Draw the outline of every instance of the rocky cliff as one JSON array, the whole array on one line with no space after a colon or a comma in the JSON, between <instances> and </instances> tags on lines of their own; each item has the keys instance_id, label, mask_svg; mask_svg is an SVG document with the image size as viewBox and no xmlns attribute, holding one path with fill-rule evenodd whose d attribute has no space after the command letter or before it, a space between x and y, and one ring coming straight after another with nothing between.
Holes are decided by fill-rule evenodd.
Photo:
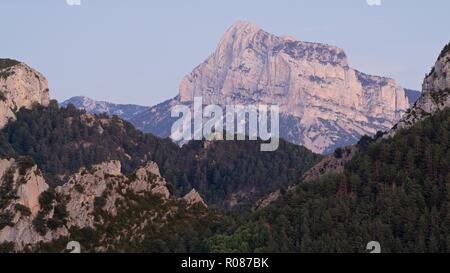
<instances>
[{"instance_id":1,"label":"rocky cliff","mask_svg":"<svg viewBox=\"0 0 450 273\"><path fill-rule=\"evenodd\" d=\"M179 206L189 207L197 202L207 207L195 189L181 201L172 198L165 180L160 174L158 166L153 162L148 163L129 176L122 175L120 161L110 161L87 168L83 168L78 172L70 176L65 184L54 189L50 189L36 166L23 161L0 160L0 244L12 242L16 251L21 251L34 248L39 243L49 243L62 237L69 236L73 230L86 228L95 229L100 225L106 229L120 214L127 213L132 203L140 199L151 198L157 198L161 204L153 207L147 207L141 212L144 219L132 233L125 228L116 232L111 232L103 236L130 236L139 233L137 229L156 223L163 225L170 214L176 212ZM179 202L163 210L165 204L175 202Z\"/></svg>"},{"instance_id":2,"label":"rocky cliff","mask_svg":"<svg viewBox=\"0 0 450 273\"><path fill-rule=\"evenodd\" d=\"M207 205L204 201L203 199L198 192L194 189L191 190L191 191L182 198L188 205L188 206L192 206L193 205L198 204L204 207L207 207Z\"/></svg>"},{"instance_id":3,"label":"rocky cliff","mask_svg":"<svg viewBox=\"0 0 450 273\"><path fill-rule=\"evenodd\" d=\"M29 168L24 162L18 162L12 160L0 160L0 244L6 242L14 242L17 249L24 249L28 244L37 242L43 240L47 240L50 238L44 234L39 234L33 227L33 220L41 209L38 197L49 188L37 167L33 166Z\"/></svg>"},{"instance_id":4,"label":"rocky cliff","mask_svg":"<svg viewBox=\"0 0 450 273\"><path fill-rule=\"evenodd\" d=\"M300 41L284 36L280 37L268 33L251 23L239 21L232 26L223 37L214 53L181 81L179 96L174 99L154 107L143 114L135 117L132 121L138 128L161 135L170 131L170 106L177 103L190 104L195 96L202 96L205 104L217 104L221 105L236 104L264 104L279 105L282 113L280 120L281 136L291 142L304 145L314 152L330 153L337 147L355 143L360 136L390 129L410 106L404 89L398 86L393 79L368 75L351 68L346 54L342 49L328 45Z\"/></svg>"},{"instance_id":5,"label":"rocky cliff","mask_svg":"<svg viewBox=\"0 0 450 273\"><path fill-rule=\"evenodd\" d=\"M42 74L23 63L14 60L6 59L0 59L0 129L11 119L15 119L15 114L14 113L22 107L29 108L35 103L44 105L48 105L49 101L49 90L47 80Z\"/></svg>"},{"instance_id":6,"label":"rocky cliff","mask_svg":"<svg viewBox=\"0 0 450 273\"><path fill-rule=\"evenodd\" d=\"M397 130L402 129L409 128L419 121L445 108L450 106L450 42L442 51L430 73L428 74L424 80L422 89L422 94L413 107L409 110L407 112L394 128L386 136L392 136Z\"/></svg>"}]
</instances>

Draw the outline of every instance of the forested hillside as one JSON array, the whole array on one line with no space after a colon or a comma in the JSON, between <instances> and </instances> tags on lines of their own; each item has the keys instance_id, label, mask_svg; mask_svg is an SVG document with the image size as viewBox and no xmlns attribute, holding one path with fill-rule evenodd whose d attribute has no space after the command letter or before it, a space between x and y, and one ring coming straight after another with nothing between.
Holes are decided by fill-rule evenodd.
<instances>
[{"instance_id":1,"label":"forested hillside","mask_svg":"<svg viewBox=\"0 0 450 273\"><path fill-rule=\"evenodd\" d=\"M67 176L85 166L90 166L111 160L120 160L123 173L130 174L146 162L152 160L160 166L162 176L166 178L174 193L180 196L195 188L203 195L209 204L229 207L248 206L255 200L276 189L285 188L299 180L303 173L322 158L302 147L280 141L280 147L275 153L260 152L260 141L242 141L210 142L202 141L192 142L180 148L168 139L160 139L150 134L145 134L134 128L131 124L116 117L110 118L104 115L88 115L69 104L68 108L61 108L53 100L48 107L36 105L32 110L22 109L16 113L17 121L11 122L0 132L0 158L27 158L31 165L34 161L43 172L47 182L54 186L64 184Z\"/></svg>"},{"instance_id":2,"label":"forested hillside","mask_svg":"<svg viewBox=\"0 0 450 273\"><path fill-rule=\"evenodd\" d=\"M399 131L395 137L361 145L362 149L346 167L344 174L327 176L315 181L303 183L266 208L256 212L224 214L213 210L196 210L177 217L166 229L148 230L145 234L147 239L139 243L124 243L110 250L118 251L151 252L182 252L187 251L210 252L366 252L366 244L370 241L380 241L383 252L450 252L450 155L449 143L450 123L450 108L428 118L409 129ZM63 247L64 240L57 244L42 245L43 249L51 250ZM86 236L98 233L92 231L88 234L76 233L76 238L86 242ZM139 204L135 211L142 210ZM197 219L198 213L204 216ZM129 215L127 219L135 219Z\"/></svg>"},{"instance_id":3,"label":"forested hillside","mask_svg":"<svg viewBox=\"0 0 450 273\"><path fill-rule=\"evenodd\" d=\"M370 241L380 241L383 252L450 252L450 149L449 145L450 125L450 110L447 109L417 124L410 129L399 131L395 137L370 144L346 166L344 174L325 177L317 181L300 185L297 189L255 215L231 233L213 236L208 242L208 250L214 252L254 252L365 252L365 246Z\"/></svg>"}]
</instances>

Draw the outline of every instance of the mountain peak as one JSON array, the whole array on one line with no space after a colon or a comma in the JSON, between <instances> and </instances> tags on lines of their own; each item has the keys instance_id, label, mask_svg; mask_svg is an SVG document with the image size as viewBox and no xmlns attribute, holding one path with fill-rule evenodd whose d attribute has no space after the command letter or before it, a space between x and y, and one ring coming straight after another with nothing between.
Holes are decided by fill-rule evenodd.
<instances>
[{"instance_id":1,"label":"mountain peak","mask_svg":"<svg viewBox=\"0 0 450 273\"><path fill-rule=\"evenodd\" d=\"M77 108L81 108L89 112L93 110L98 106L99 102L96 101L86 96L76 96L67 100L62 103L62 106L66 106L70 103L77 107Z\"/></svg>"},{"instance_id":2,"label":"mountain peak","mask_svg":"<svg viewBox=\"0 0 450 273\"><path fill-rule=\"evenodd\" d=\"M257 32L261 30L261 28L254 23L252 22L242 20L238 20L233 23L230 28L229 31L240 32L246 32L253 33Z\"/></svg>"},{"instance_id":3,"label":"mountain peak","mask_svg":"<svg viewBox=\"0 0 450 273\"><path fill-rule=\"evenodd\" d=\"M230 28L226 31L222 38L221 42L220 42L218 47L217 52L225 52L237 44L248 44L250 40L252 40L259 33L263 30L255 24L251 22L243 21L237 21L232 24Z\"/></svg>"},{"instance_id":4,"label":"mountain peak","mask_svg":"<svg viewBox=\"0 0 450 273\"><path fill-rule=\"evenodd\" d=\"M389 130L400 118L403 113L410 106L404 90L391 79L364 74L350 67L345 51L338 47L326 44L300 41L293 37L275 35L267 32L250 22L238 21L231 26L222 39L214 53L181 81L179 99L182 103L192 103L195 97L202 97L205 104L234 105L263 104L278 105L288 121L282 127L288 128L282 136L295 143L304 145L314 152L325 153L337 147L353 143L363 135L372 135L379 131ZM291 132L293 127L299 128L296 132Z\"/></svg>"},{"instance_id":5,"label":"mountain peak","mask_svg":"<svg viewBox=\"0 0 450 273\"><path fill-rule=\"evenodd\" d=\"M271 34L270 34L264 30L256 24L252 22L243 20L237 20L239 21L235 21L227 31L225 36L227 36L227 34L231 34L235 36L239 35L250 36L254 35L261 31L272 36L276 36ZM299 41L296 37L289 34L285 34L278 37L276 37L282 40L289 41Z\"/></svg>"},{"instance_id":6,"label":"mountain peak","mask_svg":"<svg viewBox=\"0 0 450 273\"><path fill-rule=\"evenodd\" d=\"M209 207L207 205L196 189L192 189L189 193L184 196L183 198L189 206L196 205L194 204L199 204L205 207Z\"/></svg>"}]
</instances>

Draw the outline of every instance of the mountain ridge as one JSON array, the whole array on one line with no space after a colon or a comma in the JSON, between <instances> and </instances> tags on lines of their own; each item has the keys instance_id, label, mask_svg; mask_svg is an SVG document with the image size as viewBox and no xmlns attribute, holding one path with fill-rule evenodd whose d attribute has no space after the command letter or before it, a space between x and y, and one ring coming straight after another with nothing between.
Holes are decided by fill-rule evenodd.
<instances>
[{"instance_id":1,"label":"mountain ridge","mask_svg":"<svg viewBox=\"0 0 450 273\"><path fill-rule=\"evenodd\" d=\"M79 109L84 110L88 113L93 114L101 114L105 113L111 117L115 115L126 120L131 120L135 116L140 114L145 111L151 107L142 106L133 104L118 104L105 101L100 101L94 100L86 96L76 96L68 99L60 103L61 107L67 107L71 102L74 106Z\"/></svg>"}]
</instances>

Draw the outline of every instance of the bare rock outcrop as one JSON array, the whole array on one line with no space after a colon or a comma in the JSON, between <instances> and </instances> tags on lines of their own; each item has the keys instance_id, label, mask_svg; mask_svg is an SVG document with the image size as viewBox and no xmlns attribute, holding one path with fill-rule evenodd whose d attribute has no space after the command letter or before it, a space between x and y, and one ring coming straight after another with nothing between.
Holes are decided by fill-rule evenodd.
<instances>
[{"instance_id":1,"label":"bare rock outcrop","mask_svg":"<svg viewBox=\"0 0 450 273\"><path fill-rule=\"evenodd\" d=\"M48 240L51 236L44 236L38 233L33 227L32 221L40 209L39 196L49 188L36 165L26 169L18 164L12 159L10 160L0 160L0 216L1 220L0 227L0 243L5 242L14 242L17 249L23 249L29 245L31 245L38 241Z\"/></svg>"},{"instance_id":2,"label":"bare rock outcrop","mask_svg":"<svg viewBox=\"0 0 450 273\"><path fill-rule=\"evenodd\" d=\"M268 206L275 201L281 196L281 191L279 190L274 192L273 192L268 195L265 197L257 201L253 207L254 212L255 211L266 208Z\"/></svg>"},{"instance_id":3,"label":"bare rock outcrop","mask_svg":"<svg viewBox=\"0 0 450 273\"><path fill-rule=\"evenodd\" d=\"M83 228L88 227L93 229L98 221L95 214L100 210L114 217L117 213L119 203L127 203L126 196L130 193L141 195L148 193L159 197L164 202L170 198L170 193L166 185L165 179L161 177L157 164L149 161L144 167L138 169L134 174L127 176L121 172L121 165L119 161L111 161L81 169L76 173L67 177L67 182L62 186L56 187L51 195L52 197L45 209L41 207L40 198L44 192L48 192L49 188L37 166L29 166L18 163L13 160L0 160L0 243L13 242L16 251L20 251L34 246L39 242L49 242L69 234L71 227ZM54 221L57 213L61 213L62 207L64 211L64 219L59 219L63 223L54 228L37 230L36 226L38 222L45 222ZM193 195L192 202L197 200Z\"/></svg>"},{"instance_id":4,"label":"bare rock outcrop","mask_svg":"<svg viewBox=\"0 0 450 273\"><path fill-rule=\"evenodd\" d=\"M136 193L145 192L151 192L156 195L158 195L165 199L169 199L170 193L167 187L167 183L160 173L158 165L154 162L149 162L145 167L141 168L136 171L136 175L137 179L130 184L130 188ZM149 183L150 180L153 183Z\"/></svg>"},{"instance_id":5,"label":"bare rock outcrop","mask_svg":"<svg viewBox=\"0 0 450 273\"><path fill-rule=\"evenodd\" d=\"M422 95L411 109L407 111L407 112L393 129L389 131L386 137L391 137L399 130L409 128L418 122L433 114L450 106L450 42L442 51L431 72L428 74L423 83Z\"/></svg>"},{"instance_id":6,"label":"bare rock outcrop","mask_svg":"<svg viewBox=\"0 0 450 273\"><path fill-rule=\"evenodd\" d=\"M11 119L15 119L15 111L16 111L23 107L27 108L31 108L33 104L37 103L45 106L49 104L49 91L47 79L42 74L23 63L14 60L6 59L0 59L0 128L4 127L7 122Z\"/></svg>"},{"instance_id":7,"label":"bare rock outcrop","mask_svg":"<svg viewBox=\"0 0 450 273\"><path fill-rule=\"evenodd\" d=\"M205 207L207 207L207 205L204 201L203 199L198 192L194 189L191 190L191 191L182 198L189 206L192 206L196 204L199 204Z\"/></svg>"},{"instance_id":8,"label":"bare rock outcrop","mask_svg":"<svg viewBox=\"0 0 450 273\"><path fill-rule=\"evenodd\" d=\"M102 209L108 213L114 216L116 215L116 200L124 200L124 194L129 190L137 194L142 194L145 192L150 192L166 200L171 197L165 181L160 175L158 167L156 163L150 162L144 167L138 169L135 174L128 177L122 174L121 169L121 165L119 161L110 161L94 166L90 169L84 168L72 176L66 184L56 189L56 192L67 197L68 202L66 206L69 217L67 226L74 225L80 227L93 226L95 221L94 216L94 211L99 202L101 203Z\"/></svg>"},{"instance_id":9,"label":"bare rock outcrop","mask_svg":"<svg viewBox=\"0 0 450 273\"><path fill-rule=\"evenodd\" d=\"M345 164L350 161L353 157L359 150L357 145L354 145L342 148L338 148L333 154L329 155L324 158L317 164L307 171L302 177L302 181L307 182L311 181L315 179L319 178L324 175L342 173L344 170Z\"/></svg>"}]
</instances>

